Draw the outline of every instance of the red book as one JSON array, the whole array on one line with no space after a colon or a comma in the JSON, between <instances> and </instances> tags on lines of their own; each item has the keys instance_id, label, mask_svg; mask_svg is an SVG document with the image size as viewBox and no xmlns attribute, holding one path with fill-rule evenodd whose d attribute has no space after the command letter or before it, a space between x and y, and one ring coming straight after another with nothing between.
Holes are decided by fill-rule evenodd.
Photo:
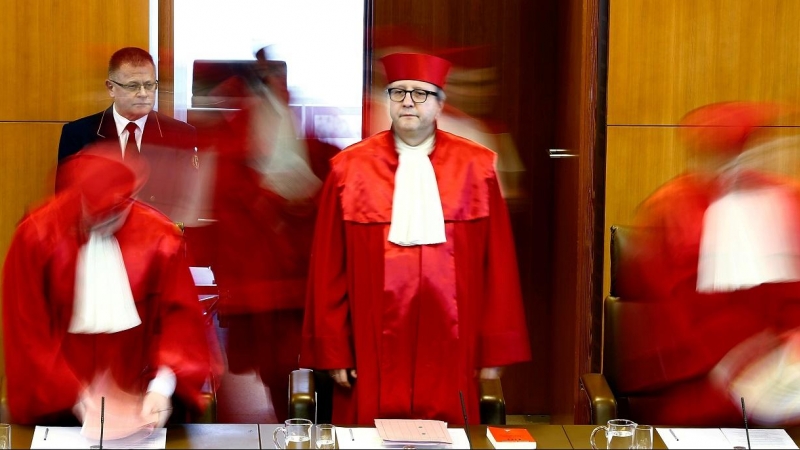
<instances>
[{"instance_id":1,"label":"red book","mask_svg":"<svg viewBox=\"0 0 800 450\"><path fill-rule=\"evenodd\" d=\"M536 449L536 441L526 428L504 428L487 426L487 436L495 449Z\"/></svg>"}]
</instances>

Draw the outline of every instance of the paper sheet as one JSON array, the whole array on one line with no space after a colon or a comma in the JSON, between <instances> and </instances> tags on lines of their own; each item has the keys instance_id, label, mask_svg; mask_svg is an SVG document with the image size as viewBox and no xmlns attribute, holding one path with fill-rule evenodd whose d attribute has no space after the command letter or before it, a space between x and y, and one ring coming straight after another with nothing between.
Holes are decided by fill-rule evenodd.
<instances>
[{"instance_id":1,"label":"paper sheet","mask_svg":"<svg viewBox=\"0 0 800 450\"><path fill-rule=\"evenodd\" d=\"M661 438L669 449L730 449L733 447L719 428L656 428Z\"/></svg>"},{"instance_id":2,"label":"paper sheet","mask_svg":"<svg viewBox=\"0 0 800 450\"><path fill-rule=\"evenodd\" d=\"M81 436L81 427L53 427L37 426L34 431L30 449L88 449L100 442ZM148 436L134 435L126 438L114 440L103 440L103 449L166 449L167 428L157 428Z\"/></svg>"},{"instance_id":3,"label":"paper sheet","mask_svg":"<svg viewBox=\"0 0 800 450\"><path fill-rule=\"evenodd\" d=\"M442 421L432 420L396 419L375 419L376 427L380 436L385 444L416 445L449 444L453 442L447 430L447 423Z\"/></svg>"},{"instance_id":4,"label":"paper sheet","mask_svg":"<svg viewBox=\"0 0 800 450\"><path fill-rule=\"evenodd\" d=\"M385 445L378 433L377 428L356 427L358 428L336 427L336 431L338 444L338 448L342 450L349 449L357 449L402 448L402 445ZM448 444L424 446L417 444L417 448L434 449L470 449L470 444L464 429L458 428L447 429L452 440L452 444Z\"/></svg>"},{"instance_id":5,"label":"paper sheet","mask_svg":"<svg viewBox=\"0 0 800 450\"><path fill-rule=\"evenodd\" d=\"M668 449L731 449L735 446L741 446L747 448L747 439L744 428L656 428L659 434L666 445ZM799 449L786 431L782 429L749 429L750 447L754 449Z\"/></svg>"},{"instance_id":6,"label":"paper sheet","mask_svg":"<svg viewBox=\"0 0 800 450\"><path fill-rule=\"evenodd\" d=\"M755 449L798 449L798 447L784 429L749 429L750 448ZM721 430L732 446L740 446L747 447L747 437L744 428L722 428Z\"/></svg>"}]
</instances>

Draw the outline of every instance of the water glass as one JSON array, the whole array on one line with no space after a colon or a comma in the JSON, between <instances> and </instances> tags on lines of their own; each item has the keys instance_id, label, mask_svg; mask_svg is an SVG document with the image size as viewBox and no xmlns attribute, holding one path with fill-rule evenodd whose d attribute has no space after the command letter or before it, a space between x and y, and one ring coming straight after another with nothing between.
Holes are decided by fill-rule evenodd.
<instances>
[{"instance_id":1,"label":"water glass","mask_svg":"<svg viewBox=\"0 0 800 450\"><path fill-rule=\"evenodd\" d=\"M633 434L633 443L631 447L633 449L653 449L653 427L649 425L638 425L638 424L634 427Z\"/></svg>"},{"instance_id":2,"label":"water glass","mask_svg":"<svg viewBox=\"0 0 800 450\"><path fill-rule=\"evenodd\" d=\"M606 449L628 449L632 448L633 440L633 432L634 428L637 424L635 422L625 419L613 419L608 421L606 426L600 426L595 428L590 435L590 442L592 449L597 449L595 441L595 435L599 430L604 430L607 442Z\"/></svg>"},{"instance_id":3,"label":"water glass","mask_svg":"<svg viewBox=\"0 0 800 450\"><path fill-rule=\"evenodd\" d=\"M315 432L315 445L316 449L335 449L335 437L336 435L335 426L331 424L318 424L314 426Z\"/></svg>"},{"instance_id":4,"label":"water glass","mask_svg":"<svg viewBox=\"0 0 800 450\"><path fill-rule=\"evenodd\" d=\"M313 424L310 420L304 419L289 419L285 421L284 426L276 428L273 433L273 442L276 448L285 449L310 449L311 437L311 428ZM279 442L277 434L282 433L285 438Z\"/></svg>"},{"instance_id":5,"label":"water glass","mask_svg":"<svg viewBox=\"0 0 800 450\"><path fill-rule=\"evenodd\" d=\"M8 449L12 448L11 441L11 424L0 423L0 449Z\"/></svg>"}]
</instances>

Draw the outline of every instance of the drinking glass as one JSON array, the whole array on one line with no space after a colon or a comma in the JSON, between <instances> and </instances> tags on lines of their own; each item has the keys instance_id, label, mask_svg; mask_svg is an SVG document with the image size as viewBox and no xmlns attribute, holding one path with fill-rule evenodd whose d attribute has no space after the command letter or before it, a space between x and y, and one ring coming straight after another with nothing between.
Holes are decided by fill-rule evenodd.
<instances>
[{"instance_id":1,"label":"drinking glass","mask_svg":"<svg viewBox=\"0 0 800 450\"><path fill-rule=\"evenodd\" d=\"M635 422L625 419L613 419L608 421L606 426L600 426L595 428L590 435L590 442L592 449L597 449L595 441L595 434L601 430L605 430L605 434L607 441L607 449L631 449L633 441L633 432L634 428L637 424Z\"/></svg>"},{"instance_id":2,"label":"drinking glass","mask_svg":"<svg viewBox=\"0 0 800 450\"><path fill-rule=\"evenodd\" d=\"M336 435L335 426L331 424L318 424L314 426L315 432L315 445L316 449L335 449L335 437Z\"/></svg>"},{"instance_id":3,"label":"drinking glass","mask_svg":"<svg viewBox=\"0 0 800 450\"><path fill-rule=\"evenodd\" d=\"M11 443L11 424L0 423L0 449L8 449L12 448Z\"/></svg>"},{"instance_id":4,"label":"drinking glass","mask_svg":"<svg viewBox=\"0 0 800 450\"><path fill-rule=\"evenodd\" d=\"M289 419L285 421L284 426L276 428L273 433L273 441L276 448L285 449L310 449L311 433L311 428L313 424L310 420L304 419ZM285 438L281 441L278 440L277 433L282 433Z\"/></svg>"},{"instance_id":5,"label":"drinking glass","mask_svg":"<svg viewBox=\"0 0 800 450\"><path fill-rule=\"evenodd\" d=\"M634 427L633 434L633 445L630 447L633 449L653 449L653 427L649 425L638 425L638 424Z\"/></svg>"}]
</instances>

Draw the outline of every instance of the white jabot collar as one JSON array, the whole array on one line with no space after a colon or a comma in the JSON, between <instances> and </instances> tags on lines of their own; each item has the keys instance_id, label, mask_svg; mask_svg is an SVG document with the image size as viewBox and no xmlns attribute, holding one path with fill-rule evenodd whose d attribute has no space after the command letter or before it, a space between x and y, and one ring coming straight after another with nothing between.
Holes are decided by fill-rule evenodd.
<instances>
[{"instance_id":1,"label":"white jabot collar","mask_svg":"<svg viewBox=\"0 0 800 450\"><path fill-rule=\"evenodd\" d=\"M779 186L772 186L763 188L735 190L726 194L712 203L704 214L698 265L697 292L730 291L752 287L763 283L800 281L800 236L795 235L799 225L794 206L787 191Z\"/></svg>"},{"instance_id":2,"label":"white jabot collar","mask_svg":"<svg viewBox=\"0 0 800 450\"><path fill-rule=\"evenodd\" d=\"M142 323L137 311L119 244L113 233L117 229L104 225L96 228L90 232L88 241L79 250L76 269L75 294L72 319L68 331L75 334L90 334L113 333L133 328ZM119 226L125 221L118 219Z\"/></svg>"},{"instance_id":3,"label":"white jabot collar","mask_svg":"<svg viewBox=\"0 0 800 450\"><path fill-rule=\"evenodd\" d=\"M410 246L442 243L446 241L443 213L436 177L429 156L434 148L434 134L417 146L411 146L405 143L395 135L395 147L399 155L399 161L395 176L391 222L388 240L400 246Z\"/></svg>"}]
</instances>

